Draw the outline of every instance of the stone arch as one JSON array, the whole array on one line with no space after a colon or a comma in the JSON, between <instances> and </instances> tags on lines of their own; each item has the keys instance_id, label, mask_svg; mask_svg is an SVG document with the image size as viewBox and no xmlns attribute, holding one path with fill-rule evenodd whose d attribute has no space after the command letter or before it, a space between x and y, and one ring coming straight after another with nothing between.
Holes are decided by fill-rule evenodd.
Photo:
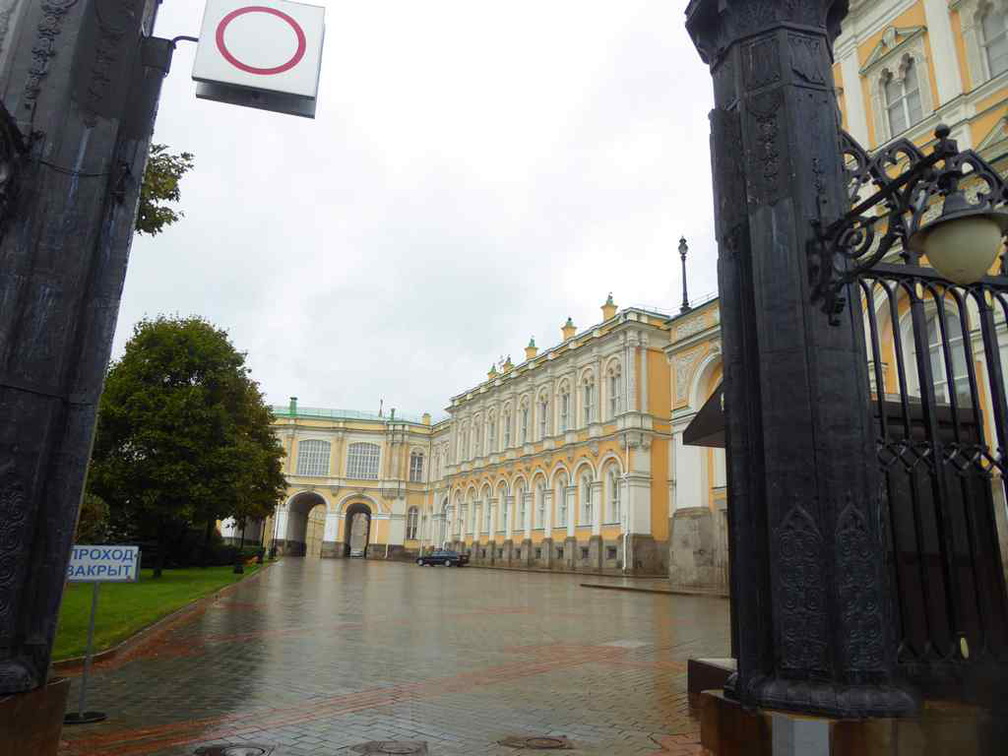
<instances>
[{"instance_id":1,"label":"stone arch","mask_svg":"<svg viewBox=\"0 0 1008 756\"><path fill-rule=\"evenodd\" d=\"M596 468L588 457L582 457L575 462L573 470L572 480L578 480L583 473L585 467L587 467L593 480L597 479L596 472Z\"/></svg>"},{"instance_id":2,"label":"stone arch","mask_svg":"<svg viewBox=\"0 0 1008 756\"><path fill-rule=\"evenodd\" d=\"M321 492L306 489L294 493L285 503L277 526L276 549L279 554L298 557L310 556L317 557L321 555L326 516L330 510L330 504ZM317 511L321 506L322 512Z\"/></svg>"},{"instance_id":3,"label":"stone arch","mask_svg":"<svg viewBox=\"0 0 1008 756\"><path fill-rule=\"evenodd\" d=\"M342 556L347 557L359 556L366 558L371 538L371 528L374 511L363 497L358 497L345 507L343 518L343 527Z\"/></svg>"},{"instance_id":4,"label":"stone arch","mask_svg":"<svg viewBox=\"0 0 1008 756\"><path fill-rule=\"evenodd\" d=\"M691 378L689 396L689 405L692 410L699 411L710 395L715 387L707 385L711 376L722 366L722 356L720 350L715 350L705 356L694 370Z\"/></svg>"},{"instance_id":5,"label":"stone arch","mask_svg":"<svg viewBox=\"0 0 1008 756\"><path fill-rule=\"evenodd\" d=\"M552 487L556 487L558 475L562 473L566 476L569 482L570 476L570 472L567 466L562 462L557 462L554 466L549 475L549 482Z\"/></svg>"}]
</instances>

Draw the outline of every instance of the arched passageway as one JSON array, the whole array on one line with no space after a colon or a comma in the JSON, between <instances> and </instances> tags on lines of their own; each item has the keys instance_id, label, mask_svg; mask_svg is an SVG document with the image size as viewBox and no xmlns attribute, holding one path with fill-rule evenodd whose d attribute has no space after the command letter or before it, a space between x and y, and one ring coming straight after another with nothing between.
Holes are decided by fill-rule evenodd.
<instances>
[{"instance_id":1,"label":"arched passageway","mask_svg":"<svg viewBox=\"0 0 1008 756\"><path fill-rule=\"evenodd\" d=\"M344 557L366 557L368 544L371 540L370 536L372 513L371 508L363 502L355 502L346 507L343 526L344 550Z\"/></svg>"},{"instance_id":2,"label":"arched passageway","mask_svg":"<svg viewBox=\"0 0 1008 756\"><path fill-rule=\"evenodd\" d=\"M327 508L325 500L315 492L303 492L296 495L288 502L285 533L281 534L278 543L278 552L288 556L306 556L318 558L321 554Z\"/></svg>"}]
</instances>

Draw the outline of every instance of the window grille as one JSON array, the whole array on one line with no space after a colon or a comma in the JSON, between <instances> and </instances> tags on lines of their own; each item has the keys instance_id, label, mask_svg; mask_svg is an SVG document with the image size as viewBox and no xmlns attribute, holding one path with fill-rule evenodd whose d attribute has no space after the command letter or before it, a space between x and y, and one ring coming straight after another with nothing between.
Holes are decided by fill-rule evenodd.
<instances>
[{"instance_id":1,"label":"window grille","mask_svg":"<svg viewBox=\"0 0 1008 756\"><path fill-rule=\"evenodd\" d=\"M593 412L593 402L594 386L590 383L586 383L584 386L584 422L586 426L592 422Z\"/></svg>"},{"instance_id":2,"label":"window grille","mask_svg":"<svg viewBox=\"0 0 1008 756\"><path fill-rule=\"evenodd\" d=\"M581 506L581 525L587 525L592 524L593 509L592 492L592 481L587 475L582 478Z\"/></svg>"},{"instance_id":3,"label":"window grille","mask_svg":"<svg viewBox=\"0 0 1008 756\"><path fill-rule=\"evenodd\" d=\"M922 103L916 66L913 60L909 60L906 64L901 80L889 74L884 83L884 92L891 135L896 136L923 119Z\"/></svg>"},{"instance_id":4,"label":"window grille","mask_svg":"<svg viewBox=\"0 0 1008 756\"><path fill-rule=\"evenodd\" d=\"M989 73L992 78L1008 70L1008 14L1004 11L999 11L991 9L983 18L982 23L983 45L988 66Z\"/></svg>"},{"instance_id":5,"label":"window grille","mask_svg":"<svg viewBox=\"0 0 1008 756\"><path fill-rule=\"evenodd\" d=\"M378 479L380 451L379 446L375 444L362 442L350 444L348 452L347 477L351 479Z\"/></svg>"},{"instance_id":6,"label":"window grille","mask_svg":"<svg viewBox=\"0 0 1008 756\"><path fill-rule=\"evenodd\" d=\"M424 455L420 452L412 452L410 458L410 482L423 482L423 475Z\"/></svg>"},{"instance_id":7,"label":"window grille","mask_svg":"<svg viewBox=\"0 0 1008 756\"><path fill-rule=\"evenodd\" d=\"M327 476L329 472L330 443L322 440L303 440L298 443L298 451L297 474L304 476Z\"/></svg>"},{"instance_id":8,"label":"window grille","mask_svg":"<svg viewBox=\"0 0 1008 756\"><path fill-rule=\"evenodd\" d=\"M610 386L609 394L610 408L610 418L614 420L619 413L620 397L620 375L617 373L612 373L609 378Z\"/></svg>"},{"instance_id":9,"label":"window grille","mask_svg":"<svg viewBox=\"0 0 1008 756\"><path fill-rule=\"evenodd\" d=\"M619 477L614 468L609 474L610 492L610 502L611 522L621 522L621 510Z\"/></svg>"},{"instance_id":10,"label":"window grille","mask_svg":"<svg viewBox=\"0 0 1008 756\"><path fill-rule=\"evenodd\" d=\"M416 540L417 536L419 516L418 508L412 506L408 511L407 517L406 540Z\"/></svg>"}]
</instances>

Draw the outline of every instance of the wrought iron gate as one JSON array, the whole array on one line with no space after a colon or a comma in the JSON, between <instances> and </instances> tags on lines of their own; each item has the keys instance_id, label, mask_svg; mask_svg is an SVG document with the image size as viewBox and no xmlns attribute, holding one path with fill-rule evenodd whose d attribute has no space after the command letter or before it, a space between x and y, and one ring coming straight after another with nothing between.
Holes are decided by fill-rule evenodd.
<instances>
[{"instance_id":1,"label":"wrought iron gate","mask_svg":"<svg viewBox=\"0 0 1008 756\"><path fill-rule=\"evenodd\" d=\"M959 152L940 128L935 153L927 155L905 139L871 157L846 134L843 144L854 207L867 186L881 191L883 211L861 217L840 244L848 261L835 266L830 275L855 284L863 314L873 409L877 431L877 460L882 472L887 557L895 600L893 621L901 671L927 694L970 698L983 693L1008 664L1008 606L1001 548L1007 538L1005 476L1008 469L1008 411L1004 377L1008 364L1008 270L1002 253L998 273L969 286L956 285L923 263L907 239L937 210L935 198L960 190L973 200L1001 206L1008 198L1001 178L973 152ZM934 154L944 149L944 167L939 171ZM824 296L825 306L837 307Z\"/></svg>"}]
</instances>

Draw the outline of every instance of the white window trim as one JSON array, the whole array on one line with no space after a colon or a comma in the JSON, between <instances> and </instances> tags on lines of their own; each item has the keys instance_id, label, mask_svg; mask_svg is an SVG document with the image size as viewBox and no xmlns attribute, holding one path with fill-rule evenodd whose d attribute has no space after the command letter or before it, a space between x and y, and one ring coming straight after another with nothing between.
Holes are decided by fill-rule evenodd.
<instances>
[{"instance_id":1,"label":"white window trim","mask_svg":"<svg viewBox=\"0 0 1008 756\"><path fill-rule=\"evenodd\" d=\"M891 131L885 94L885 85L890 74L896 81L902 81L907 60L913 61L917 77L922 110L921 121L926 120L934 112L931 75L924 44L925 38L924 27L908 30L899 30L890 26L884 39L890 39L891 49L872 60L859 72L869 81L876 140L879 147L899 136ZM907 36L896 43L895 35L901 31ZM906 130L911 130L916 124L910 123Z\"/></svg>"},{"instance_id":2,"label":"white window trim","mask_svg":"<svg viewBox=\"0 0 1008 756\"><path fill-rule=\"evenodd\" d=\"M987 11L991 9L1008 12L1008 0L961 0L950 4L950 10L959 12L963 40L966 50L967 68L969 73L971 89L975 89L992 79L987 57L985 41L983 37L982 20Z\"/></svg>"},{"instance_id":3,"label":"white window trim","mask_svg":"<svg viewBox=\"0 0 1008 756\"><path fill-rule=\"evenodd\" d=\"M325 477L329 476L331 449L330 442L320 439L300 439L298 443L298 449L296 475L307 477ZM307 450L314 449L322 450L321 454Z\"/></svg>"},{"instance_id":4,"label":"white window trim","mask_svg":"<svg viewBox=\"0 0 1008 756\"><path fill-rule=\"evenodd\" d=\"M376 480L379 478L381 457L381 447L377 444L370 442L355 442L348 445L347 450L347 461L346 465L347 473L346 478L353 480ZM355 463L353 451L355 447L369 447L376 450L375 455L370 454L370 448L367 458L363 459L356 467L362 469L355 469ZM373 462L374 474L365 474L370 473L372 460ZM364 465L365 461L368 463L366 467ZM358 472L362 474L357 475Z\"/></svg>"}]
</instances>

